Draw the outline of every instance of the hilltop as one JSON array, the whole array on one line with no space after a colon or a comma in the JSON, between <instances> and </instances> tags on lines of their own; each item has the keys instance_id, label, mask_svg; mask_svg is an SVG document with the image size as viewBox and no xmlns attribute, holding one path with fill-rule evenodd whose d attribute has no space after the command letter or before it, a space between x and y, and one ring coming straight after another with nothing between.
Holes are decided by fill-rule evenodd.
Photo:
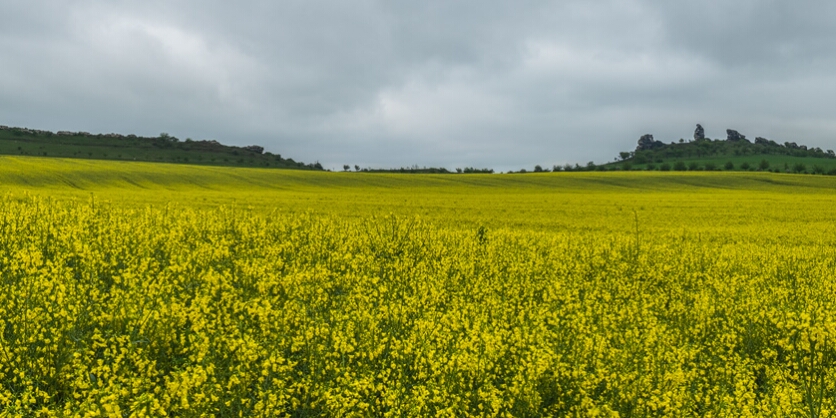
<instances>
[{"instance_id":1,"label":"hilltop","mask_svg":"<svg viewBox=\"0 0 836 418\"><path fill-rule=\"evenodd\" d=\"M619 161L599 166L589 166L594 169L610 170L713 171L717 170L734 171L762 171L825 174L836 175L836 153L832 150L823 150L817 147L809 147L792 142L781 143L761 137L756 137L753 143L737 130L727 129L727 139L712 139L704 136L704 129L698 124L695 130L693 140L681 140L667 144L654 139L653 135L648 134L641 136L635 150L619 153Z\"/></svg>"},{"instance_id":2,"label":"hilltop","mask_svg":"<svg viewBox=\"0 0 836 418\"><path fill-rule=\"evenodd\" d=\"M306 164L268 152L264 152L264 148L257 145L241 147L225 145L213 140L196 140L188 139L181 141L176 137L163 133L156 137L144 137L131 134L125 135L115 133L101 134L92 134L87 132L49 131L0 125L0 155L38 156L89 159L156 162L224 166L285 168L323 170L319 163Z\"/></svg>"}]
</instances>

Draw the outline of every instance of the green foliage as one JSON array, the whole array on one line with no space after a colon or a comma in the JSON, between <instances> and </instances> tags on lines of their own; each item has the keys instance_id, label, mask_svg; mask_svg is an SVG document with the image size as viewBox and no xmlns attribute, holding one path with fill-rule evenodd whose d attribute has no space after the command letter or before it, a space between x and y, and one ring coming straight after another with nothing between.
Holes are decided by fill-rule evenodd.
<instances>
[{"instance_id":1,"label":"green foliage","mask_svg":"<svg viewBox=\"0 0 836 418\"><path fill-rule=\"evenodd\" d=\"M197 141L189 139L181 143L178 138L164 132L157 137L141 137L134 135L108 134L92 134L84 132L54 132L16 128L0 127L0 155L45 155L53 157L155 162L186 163L190 164L303 169L323 169L319 163L306 164L288 159L282 159L280 155L268 153L262 154L263 148L259 146L239 147L223 145L216 141L204 140ZM230 158L234 155L248 158Z\"/></svg>"},{"instance_id":2,"label":"green foliage","mask_svg":"<svg viewBox=\"0 0 836 418\"><path fill-rule=\"evenodd\" d=\"M686 163L682 161L678 161L674 163L673 169L676 171L685 171L687 168Z\"/></svg>"},{"instance_id":3,"label":"green foliage","mask_svg":"<svg viewBox=\"0 0 836 418\"><path fill-rule=\"evenodd\" d=\"M806 171L806 165L802 163L797 163L793 165L793 171L797 173L807 172Z\"/></svg>"},{"instance_id":4,"label":"green foliage","mask_svg":"<svg viewBox=\"0 0 836 418\"><path fill-rule=\"evenodd\" d=\"M709 171L719 166L727 170L756 170L764 171L783 166L785 172L806 172L809 165L815 167L812 171L823 174L827 173L836 168L836 153L831 150L825 151L817 147L808 147L791 142L781 144L758 136L753 143L745 139L734 141L706 139L692 142L664 143L656 140L651 148L645 139L645 147L639 146L629 159L624 159L629 153L619 152L620 162L607 164L611 170L628 161L634 168L654 170L660 164L669 163L673 170L681 170L682 166L677 162L684 162L688 170L695 170L695 165ZM796 164L803 164L805 168L799 171L794 169ZM814 170L817 165L819 170Z\"/></svg>"},{"instance_id":5,"label":"green foliage","mask_svg":"<svg viewBox=\"0 0 836 418\"><path fill-rule=\"evenodd\" d=\"M761 170L766 170L770 167L770 163L766 159L762 159L758 167Z\"/></svg>"}]
</instances>

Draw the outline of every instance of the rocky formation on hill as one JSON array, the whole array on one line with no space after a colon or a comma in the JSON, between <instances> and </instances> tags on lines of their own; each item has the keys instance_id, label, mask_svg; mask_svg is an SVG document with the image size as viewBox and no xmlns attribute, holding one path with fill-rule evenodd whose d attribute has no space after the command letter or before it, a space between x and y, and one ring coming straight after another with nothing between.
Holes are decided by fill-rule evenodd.
<instances>
[{"instance_id":1,"label":"rocky formation on hill","mask_svg":"<svg viewBox=\"0 0 836 418\"><path fill-rule=\"evenodd\" d=\"M697 124L693 136L695 141L701 141L705 139L705 135L704 128L699 124Z\"/></svg>"},{"instance_id":2,"label":"rocky formation on hill","mask_svg":"<svg viewBox=\"0 0 836 418\"><path fill-rule=\"evenodd\" d=\"M730 129L726 129L727 137L727 141L733 142L740 141L748 141L745 136L739 133L738 131Z\"/></svg>"}]
</instances>

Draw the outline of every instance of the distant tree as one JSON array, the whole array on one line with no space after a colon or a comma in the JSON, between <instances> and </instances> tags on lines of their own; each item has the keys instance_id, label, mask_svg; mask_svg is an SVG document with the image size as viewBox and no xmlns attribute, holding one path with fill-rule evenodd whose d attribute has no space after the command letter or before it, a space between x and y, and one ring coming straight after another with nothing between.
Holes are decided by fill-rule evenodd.
<instances>
[{"instance_id":1,"label":"distant tree","mask_svg":"<svg viewBox=\"0 0 836 418\"><path fill-rule=\"evenodd\" d=\"M625 171L629 171L632 169L632 165L628 162L626 162L622 164L621 168Z\"/></svg>"},{"instance_id":2,"label":"distant tree","mask_svg":"<svg viewBox=\"0 0 836 418\"><path fill-rule=\"evenodd\" d=\"M354 165L355 171L360 171L360 167L359 165L355 165L355 167Z\"/></svg>"},{"instance_id":3,"label":"distant tree","mask_svg":"<svg viewBox=\"0 0 836 418\"><path fill-rule=\"evenodd\" d=\"M534 170L534 172L543 172L543 170L542 166L538 165L535 165Z\"/></svg>"},{"instance_id":4,"label":"distant tree","mask_svg":"<svg viewBox=\"0 0 836 418\"><path fill-rule=\"evenodd\" d=\"M732 170L734 169L734 165L733 162L729 161L730 162L725 163L724 168L727 170Z\"/></svg>"},{"instance_id":5,"label":"distant tree","mask_svg":"<svg viewBox=\"0 0 836 418\"><path fill-rule=\"evenodd\" d=\"M758 167L761 170L766 170L770 167L770 163L767 160L763 159L762 159Z\"/></svg>"},{"instance_id":6,"label":"distant tree","mask_svg":"<svg viewBox=\"0 0 836 418\"><path fill-rule=\"evenodd\" d=\"M629 152L621 152L620 151L619 156L622 161L631 158L633 155L633 153Z\"/></svg>"},{"instance_id":7,"label":"distant tree","mask_svg":"<svg viewBox=\"0 0 836 418\"><path fill-rule=\"evenodd\" d=\"M687 167L684 161L678 161L674 163L673 169L676 171L685 171Z\"/></svg>"},{"instance_id":8,"label":"distant tree","mask_svg":"<svg viewBox=\"0 0 836 418\"><path fill-rule=\"evenodd\" d=\"M456 168L456 172L460 174L463 172L462 168Z\"/></svg>"},{"instance_id":9,"label":"distant tree","mask_svg":"<svg viewBox=\"0 0 836 418\"><path fill-rule=\"evenodd\" d=\"M716 170L716 165L713 163L706 163L704 169L707 171L712 171Z\"/></svg>"},{"instance_id":10,"label":"distant tree","mask_svg":"<svg viewBox=\"0 0 836 418\"><path fill-rule=\"evenodd\" d=\"M591 171L595 169L596 167L595 163L593 161L589 161L586 166L586 169Z\"/></svg>"},{"instance_id":11,"label":"distant tree","mask_svg":"<svg viewBox=\"0 0 836 418\"><path fill-rule=\"evenodd\" d=\"M699 166L700 165L696 162L691 162L690 164L689 162L688 168L690 171L694 171L698 170Z\"/></svg>"},{"instance_id":12,"label":"distant tree","mask_svg":"<svg viewBox=\"0 0 836 418\"><path fill-rule=\"evenodd\" d=\"M170 142L174 143L179 142L179 139L167 133L163 132L164 133L160 133L159 138L160 139Z\"/></svg>"},{"instance_id":13,"label":"distant tree","mask_svg":"<svg viewBox=\"0 0 836 418\"><path fill-rule=\"evenodd\" d=\"M741 169L745 170L749 170L751 167L749 163L747 162L745 162L741 164Z\"/></svg>"},{"instance_id":14,"label":"distant tree","mask_svg":"<svg viewBox=\"0 0 836 418\"><path fill-rule=\"evenodd\" d=\"M671 165L668 163L663 163L662 165L661 163L660 170L663 171L670 171L671 169Z\"/></svg>"},{"instance_id":15,"label":"distant tree","mask_svg":"<svg viewBox=\"0 0 836 418\"><path fill-rule=\"evenodd\" d=\"M563 167L558 165L553 165L552 170L552 172L558 172L563 170Z\"/></svg>"},{"instance_id":16,"label":"distant tree","mask_svg":"<svg viewBox=\"0 0 836 418\"><path fill-rule=\"evenodd\" d=\"M344 171L348 171L350 168L350 166L346 164L344 165L343 166Z\"/></svg>"},{"instance_id":17,"label":"distant tree","mask_svg":"<svg viewBox=\"0 0 836 418\"><path fill-rule=\"evenodd\" d=\"M249 146L241 147L245 150L256 153L257 154L261 154L264 152L264 148L261 146L255 145L251 145Z\"/></svg>"},{"instance_id":18,"label":"distant tree","mask_svg":"<svg viewBox=\"0 0 836 418\"><path fill-rule=\"evenodd\" d=\"M649 163L646 165L646 169L649 171L657 170L656 169L656 167L654 163Z\"/></svg>"}]
</instances>

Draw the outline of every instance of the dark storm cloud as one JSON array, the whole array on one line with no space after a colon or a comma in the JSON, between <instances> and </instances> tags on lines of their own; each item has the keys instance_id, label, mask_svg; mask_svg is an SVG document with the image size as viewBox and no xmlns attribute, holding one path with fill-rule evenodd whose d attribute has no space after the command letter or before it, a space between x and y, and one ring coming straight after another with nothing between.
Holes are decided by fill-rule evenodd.
<instances>
[{"instance_id":1,"label":"dark storm cloud","mask_svg":"<svg viewBox=\"0 0 836 418\"><path fill-rule=\"evenodd\" d=\"M275 1L222 2L218 1L49 1L14 2L0 7L0 123L41 128L148 134L168 132L180 137L209 138L237 144L260 143L272 152L337 168L344 163L378 166L422 165L445 166L487 166L503 169L610 159L619 151L631 149L641 134L652 133L665 142L690 137L695 122L703 123L710 137L723 137L726 127L745 133L833 149L836 78L828 69L833 68L836 6L823 2L739 1L670 2L644 1L477 2Z\"/></svg>"}]
</instances>

